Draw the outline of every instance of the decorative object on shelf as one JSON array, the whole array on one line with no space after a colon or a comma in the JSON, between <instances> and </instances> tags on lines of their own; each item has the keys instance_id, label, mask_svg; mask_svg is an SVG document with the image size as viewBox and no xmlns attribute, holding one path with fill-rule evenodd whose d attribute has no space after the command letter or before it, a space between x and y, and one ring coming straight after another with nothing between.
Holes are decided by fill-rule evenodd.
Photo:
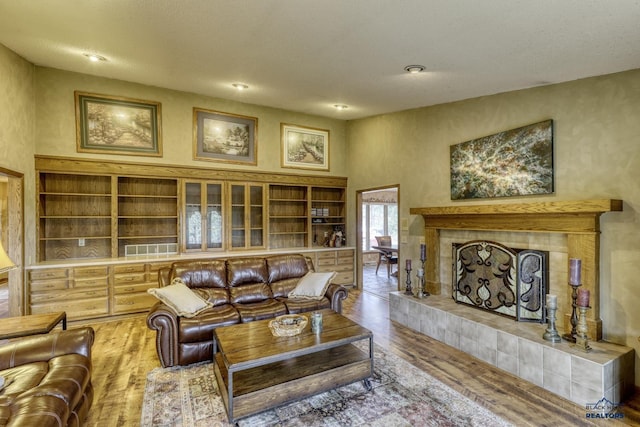
<instances>
[{"instance_id":1,"label":"decorative object on shelf","mask_svg":"<svg viewBox=\"0 0 640 427\"><path fill-rule=\"evenodd\" d=\"M257 165L257 136L258 118L203 109L193 107L193 155L195 160L200 160Z\"/></svg>"},{"instance_id":2,"label":"decorative object on shelf","mask_svg":"<svg viewBox=\"0 0 640 427\"><path fill-rule=\"evenodd\" d=\"M570 265L569 284L572 288L572 312L570 320L572 327L571 332L563 335L562 338L576 344L577 332L576 328L578 323L577 307L578 289L581 285L581 260L572 258L570 261ZM587 306L588 304L588 293L587 295Z\"/></svg>"},{"instance_id":3,"label":"decorative object on shelf","mask_svg":"<svg viewBox=\"0 0 640 427\"><path fill-rule=\"evenodd\" d=\"M289 337L297 335L301 333L308 323L308 319L305 315L296 314L294 315L285 315L279 316L270 321L268 325L273 335L279 337Z\"/></svg>"},{"instance_id":4,"label":"decorative object on shelf","mask_svg":"<svg viewBox=\"0 0 640 427\"><path fill-rule=\"evenodd\" d=\"M76 128L77 152L108 154L120 154L162 157L161 103L114 96L94 94L75 91Z\"/></svg>"},{"instance_id":5,"label":"decorative object on shelf","mask_svg":"<svg viewBox=\"0 0 640 427\"><path fill-rule=\"evenodd\" d=\"M548 315L547 317L548 323L548 327L543 335L543 339L554 343L561 342L561 338L556 328L555 321L556 323L557 299L557 295L548 294L546 298L546 306Z\"/></svg>"},{"instance_id":6,"label":"decorative object on shelf","mask_svg":"<svg viewBox=\"0 0 640 427\"><path fill-rule=\"evenodd\" d=\"M321 312L313 312L311 316L311 331L316 334L318 334L322 332L323 328L323 316Z\"/></svg>"},{"instance_id":7,"label":"decorative object on shelf","mask_svg":"<svg viewBox=\"0 0 640 427\"><path fill-rule=\"evenodd\" d=\"M407 274L406 275L406 287L405 294L408 295L413 295L413 293L411 285L411 271L412 271L411 267L411 263L412 263L411 259L407 259L406 262L406 267L405 269Z\"/></svg>"},{"instance_id":8,"label":"decorative object on shelf","mask_svg":"<svg viewBox=\"0 0 640 427\"><path fill-rule=\"evenodd\" d=\"M289 124L281 123L281 167L296 168L329 171L329 147L330 143L329 136L329 130L320 129Z\"/></svg>"},{"instance_id":9,"label":"decorative object on shelf","mask_svg":"<svg viewBox=\"0 0 640 427\"><path fill-rule=\"evenodd\" d=\"M542 122L506 131L450 146L451 200L479 198L490 198L554 193L553 148L553 120L547 120Z\"/></svg>"}]
</instances>

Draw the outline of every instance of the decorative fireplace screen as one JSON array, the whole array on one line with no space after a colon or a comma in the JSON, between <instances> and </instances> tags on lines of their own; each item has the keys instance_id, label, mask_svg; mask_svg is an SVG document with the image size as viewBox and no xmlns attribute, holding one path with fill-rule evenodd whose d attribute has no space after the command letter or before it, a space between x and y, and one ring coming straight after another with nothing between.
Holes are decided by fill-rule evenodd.
<instances>
[{"instance_id":1,"label":"decorative fireplace screen","mask_svg":"<svg viewBox=\"0 0 640 427\"><path fill-rule=\"evenodd\" d=\"M453 275L453 297L456 302L470 305L485 310L513 318L519 321L546 322L546 316L544 306L548 280L548 252L544 251L513 249L491 241L472 241L465 243L453 243L454 270Z\"/></svg>"}]
</instances>

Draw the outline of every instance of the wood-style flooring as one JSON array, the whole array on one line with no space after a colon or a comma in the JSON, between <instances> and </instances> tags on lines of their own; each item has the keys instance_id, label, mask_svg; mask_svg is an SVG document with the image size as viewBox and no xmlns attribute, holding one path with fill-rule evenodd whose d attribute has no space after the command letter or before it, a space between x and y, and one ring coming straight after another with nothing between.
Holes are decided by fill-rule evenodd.
<instances>
[{"instance_id":1,"label":"wood-style flooring","mask_svg":"<svg viewBox=\"0 0 640 427\"><path fill-rule=\"evenodd\" d=\"M462 394L518 426L640 425L640 396L636 395L621 406L626 417L621 420L599 420L594 422L585 418L585 409L444 344L427 337L389 320L388 301L372 293L350 290L348 299L344 303L343 314L373 331L375 342L418 367ZM87 425L103 427L116 426L137 426L139 422L147 372L160 366L155 351L155 333L147 328L144 314L132 317L102 322L90 322L96 333L96 340L92 350L94 398ZM70 328L82 326L78 323L70 323Z\"/></svg>"}]
</instances>

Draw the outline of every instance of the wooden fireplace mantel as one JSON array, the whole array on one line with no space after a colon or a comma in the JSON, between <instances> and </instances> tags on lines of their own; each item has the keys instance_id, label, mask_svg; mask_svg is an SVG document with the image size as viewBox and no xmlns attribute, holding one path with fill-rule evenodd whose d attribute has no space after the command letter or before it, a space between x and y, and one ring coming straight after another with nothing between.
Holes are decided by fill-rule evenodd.
<instances>
[{"instance_id":1,"label":"wooden fireplace mantel","mask_svg":"<svg viewBox=\"0 0 640 427\"><path fill-rule=\"evenodd\" d=\"M597 340L602 339L602 324L599 314L599 257L600 245L599 238L600 230L599 217L604 213L614 211L622 211L623 201L614 199L592 199L585 200L503 204L410 208L410 215L422 215L425 225L425 242L427 246L427 259L425 267L425 278L428 291L433 294L440 294L441 290L439 266L440 254L439 234L441 229L464 230L559 233L567 234L568 258L577 258L582 260L582 288L590 290L592 309L588 311L589 338ZM565 314L564 328L567 333L572 329L569 320L571 314L571 306L558 308ZM571 301L571 288L567 286L568 297L566 301Z\"/></svg>"}]
</instances>

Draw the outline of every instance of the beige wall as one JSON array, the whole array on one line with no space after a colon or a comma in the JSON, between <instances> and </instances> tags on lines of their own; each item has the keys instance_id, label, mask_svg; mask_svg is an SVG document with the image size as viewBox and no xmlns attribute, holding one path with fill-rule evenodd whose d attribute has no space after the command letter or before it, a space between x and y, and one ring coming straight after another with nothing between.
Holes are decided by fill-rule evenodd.
<instances>
[{"instance_id":1,"label":"beige wall","mask_svg":"<svg viewBox=\"0 0 640 427\"><path fill-rule=\"evenodd\" d=\"M346 176L345 121L314 116L283 110L155 87L36 66L36 152L43 155L72 156L86 158L102 158L114 161L131 161L151 163L166 163L201 167L275 171L280 172ZM74 90L155 101L162 103L163 157L154 157L77 153L74 100ZM258 166L233 165L225 163L192 160L193 107L215 110L229 113L258 117ZM330 172L308 171L280 167L280 122L326 129L330 130Z\"/></svg>"},{"instance_id":2,"label":"beige wall","mask_svg":"<svg viewBox=\"0 0 640 427\"><path fill-rule=\"evenodd\" d=\"M29 263L29 254L35 254L35 194L34 165L35 139L35 105L34 66L5 47L0 44L0 167L5 169L24 174L24 210L25 236L24 249L26 263Z\"/></svg>"},{"instance_id":3,"label":"beige wall","mask_svg":"<svg viewBox=\"0 0 640 427\"><path fill-rule=\"evenodd\" d=\"M640 319L640 292L637 282L640 275L640 140L640 69L627 72L502 94L368 118L350 122L348 128L349 185L352 191L400 183L400 217L410 219L409 243L401 247L402 258L417 258L419 241L423 231L422 217L408 215L411 207L583 199L596 198L615 198L624 200L624 212L604 214L601 218L601 313L605 339L634 347L639 351ZM555 122L555 194L549 196L454 202L450 199L449 162L449 146L461 142L551 118ZM442 283L450 283L450 262L444 256L440 265ZM566 290L566 273L552 283L552 289ZM640 361L636 358L636 384L640 384Z\"/></svg>"}]
</instances>

